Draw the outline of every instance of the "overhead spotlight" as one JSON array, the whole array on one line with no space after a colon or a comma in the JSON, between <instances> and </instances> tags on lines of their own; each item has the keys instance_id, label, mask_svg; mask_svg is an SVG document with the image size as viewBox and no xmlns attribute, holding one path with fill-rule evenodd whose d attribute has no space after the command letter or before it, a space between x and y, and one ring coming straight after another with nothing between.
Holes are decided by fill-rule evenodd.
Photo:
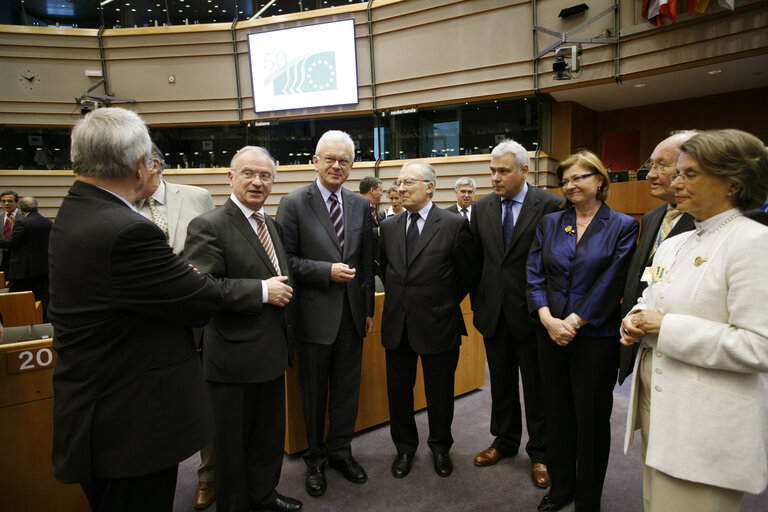
<instances>
[{"instance_id":1,"label":"overhead spotlight","mask_svg":"<svg viewBox=\"0 0 768 512\"><path fill-rule=\"evenodd\" d=\"M558 16L564 19L579 14L586 12L589 8L587 4L582 3L571 7L566 8L561 10Z\"/></svg>"}]
</instances>

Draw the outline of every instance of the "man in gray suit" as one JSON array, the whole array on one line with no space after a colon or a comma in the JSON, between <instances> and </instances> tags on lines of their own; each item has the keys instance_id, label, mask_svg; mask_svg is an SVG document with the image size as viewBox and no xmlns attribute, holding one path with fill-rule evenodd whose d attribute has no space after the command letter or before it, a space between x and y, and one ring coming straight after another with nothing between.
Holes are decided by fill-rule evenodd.
<instances>
[{"instance_id":1,"label":"man in gray suit","mask_svg":"<svg viewBox=\"0 0 768 512\"><path fill-rule=\"evenodd\" d=\"M165 164L162 151L153 143L152 156L154 164L152 179L153 192L151 196L136 203L136 208L142 215L151 220L163 231L174 252L183 256L183 251L188 225L191 220L201 214L212 210L215 206L214 201L209 191L203 188L194 186L169 183L163 179L162 175Z\"/></svg>"},{"instance_id":2,"label":"man in gray suit","mask_svg":"<svg viewBox=\"0 0 768 512\"><path fill-rule=\"evenodd\" d=\"M223 206L193 219L189 226L185 249L186 259L201 272L212 275L222 288L225 306L205 327L203 341L203 372L208 382L214 416L216 461L215 480L218 511L248 512L252 510L296 511L302 508L301 502L278 494L275 489L279 481L283 455L285 420L284 374L291 358L293 322L292 292L290 268L281 242L279 226L264 212L263 206L270 193L276 172L274 161L265 149L247 145L235 154L228 173L232 194Z\"/></svg>"},{"instance_id":3,"label":"man in gray suit","mask_svg":"<svg viewBox=\"0 0 768 512\"><path fill-rule=\"evenodd\" d=\"M174 253L182 255L186 238L188 225L191 220L201 214L211 210L216 206L209 191L201 187L173 184L165 181L162 177L165 162L162 151L153 142L152 147L152 157L153 167L150 171L152 195L135 203L135 207L140 213L158 226L163 232ZM194 506L197 510L206 508L215 500L213 443L210 443L200 450L200 464L198 468L198 484L195 494ZM199 339L200 330L194 330L196 339Z\"/></svg>"},{"instance_id":4,"label":"man in gray suit","mask_svg":"<svg viewBox=\"0 0 768 512\"><path fill-rule=\"evenodd\" d=\"M417 361L421 358L429 420L428 445L433 454L434 468L439 477L448 477L454 469L449 454L453 441L451 430L454 407L454 376L458 361L461 336L467 333L459 303L469 290L472 272L476 265L471 256L472 247L469 226L464 218L436 207L431 199L437 182L434 170L428 163L416 161L404 164L396 184L408 215L399 215L382 221L379 248L379 260L386 293L382 322L382 344L386 350L386 365L391 435L398 453L392 464L392 475L400 479L409 473L419 439L414 414L413 388L415 384Z\"/></svg>"},{"instance_id":5,"label":"man in gray suit","mask_svg":"<svg viewBox=\"0 0 768 512\"><path fill-rule=\"evenodd\" d=\"M353 483L365 483L367 474L352 455L351 444L357 415L363 338L368 335L373 325L374 295L373 221L368 200L342 186L349 176L354 160L354 143L347 133L329 130L319 139L313 161L318 177L316 181L283 197L278 208L277 219L283 230L284 245L295 281L298 316L298 368L308 445L304 458L308 467L306 489L311 496L321 496L327 488L325 469L326 462ZM328 406L329 426L325 437L326 402Z\"/></svg>"},{"instance_id":6,"label":"man in gray suit","mask_svg":"<svg viewBox=\"0 0 768 512\"><path fill-rule=\"evenodd\" d=\"M471 220L472 212L472 206L476 189L476 183L473 178L463 177L456 180L454 187L457 202L446 208L446 210L459 214L466 218L468 221Z\"/></svg>"},{"instance_id":7,"label":"man in gray suit","mask_svg":"<svg viewBox=\"0 0 768 512\"><path fill-rule=\"evenodd\" d=\"M490 375L492 401L490 431L494 439L490 447L479 453L474 460L476 466L490 466L506 456L514 456L519 450L522 433L522 419L518 381L522 378L525 407L525 420L529 438L525 448L532 462L532 481L542 489L549 485L549 477L545 464L545 456L543 403L534 324L528 313L526 293L526 261L536 228L542 216L558 210L562 200L561 196L532 187L526 183L530 162L527 150L514 140L506 140L495 147L491 154L491 181L494 193L487 195L475 202L470 224L478 248L482 255L482 275L472 296L474 324L483 335Z\"/></svg>"},{"instance_id":8,"label":"man in gray suit","mask_svg":"<svg viewBox=\"0 0 768 512\"><path fill-rule=\"evenodd\" d=\"M624 290L621 312L622 318L630 312L648 284L641 280L645 267L649 266L657 248L664 239L695 229L692 215L678 211L675 207L675 192L670 185L676 171L676 162L679 155L681 145L696 134L696 131L682 131L673 134L658 144L645 165L649 171L647 177L651 185L651 196L666 202L643 215L638 245L630 263ZM618 381L620 385L632 371L639 343L629 347L621 345L620 366Z\"/></svg>"}]
</instances>

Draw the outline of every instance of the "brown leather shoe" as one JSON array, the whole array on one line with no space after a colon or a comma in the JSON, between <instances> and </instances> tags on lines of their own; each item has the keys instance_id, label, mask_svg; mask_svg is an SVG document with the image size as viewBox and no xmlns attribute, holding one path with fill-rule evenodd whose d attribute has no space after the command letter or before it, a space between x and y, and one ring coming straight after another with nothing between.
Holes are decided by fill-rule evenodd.
<instances>
[{"instance_id":1,"label":"brown leather shoe","mask_svg":"<svg viewBox=\"0 0 768 512\"><path fill-rule=\"evenodd\" d=\"M211 505L215 499L215 490L213 482L206 482L200 481L197 487L195 498L194 508L198 510L204 509Z\"/></svg>"},{"instance_id":2,"label":"brown leather shoe","mask_svg":"<svg viewBox=\"0 0 768 512\"><path fill-rule=\"evenodd\" d=\"M474 459L474 464L477 466L488 466L496 464L500 460L505 456L493 447L491 446L478 454Z\"/></svg>"},{"instance_id":3,"label":"brown leather shoe","mask_svg":"<svg viewBox=\"0 0 768 512\"><path fill-rule=\"evenodd\" d=\"M549 487L550 483L550 478L547 469L546 465L542 463L533 463L532 468L531 476L534 483L538 488L545 488Z\"/></svg>"}]
</instances>

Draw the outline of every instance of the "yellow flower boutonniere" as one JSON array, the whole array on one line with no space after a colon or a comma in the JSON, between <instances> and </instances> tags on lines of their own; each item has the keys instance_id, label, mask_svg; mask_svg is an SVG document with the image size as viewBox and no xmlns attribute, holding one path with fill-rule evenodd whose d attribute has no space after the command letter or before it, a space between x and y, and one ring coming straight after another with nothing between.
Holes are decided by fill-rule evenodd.
<instances>
[{"instance_id":1,"label":"yellow flower boutonniere","mask_svg":"<svg viewBox=\"0 0 768 512\"><path fill-rule=\"evenodd\" d=\"M564 230L567 235L573 236L575 235L575 231L571 225L567 225Z\"/></svg>"}]
</instances>

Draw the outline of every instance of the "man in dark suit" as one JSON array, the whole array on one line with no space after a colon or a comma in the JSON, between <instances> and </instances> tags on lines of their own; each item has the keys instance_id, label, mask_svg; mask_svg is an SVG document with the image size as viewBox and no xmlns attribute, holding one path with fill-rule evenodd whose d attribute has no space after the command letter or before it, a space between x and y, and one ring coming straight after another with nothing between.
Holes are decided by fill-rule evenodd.
<instances>
[{"instance_id":1,"label":"man in dark suit","mask_svg":"<svg viewBox=\"0 0 768 512\"><path fill-rule=\"evenodd\" d=\"M446 208L447 210L461 215L469 221L471 220L472 212L472 206L476 189L476 183L473 178L463 177L456 180L454 188L457 200L456 203Z\"/></svg>"},{"instance_id":2,"label":"man in dark suit","mask_svg":"<svg viewBox=\"0 0 768 512\"><path fill-rule=\"evenodd\" d=\"M209 400L190 327L203 326L222 303L221 289L212 279L200 275L170 249L161 230L138 213L131 204L149 194L151 141L144 122L135 113L119 108L96 109L75 125L71 138L72 167L77 178L62 203L50 235L51 302L48 315L55 331L53 347L59 354L54 374L54 429L52 457L57 478L66 483L80 483L93 510L126 511L141 510L168 511L172 510L178 465L212 438L211 408L199 406Z\"/></svg>"},{"instance_id":3,"label":"man in dark suit","mask_svg":"<svg viewBox=\"0 0 768 512\"><path fill-rule=\"evenodd\" d=\"M386 364L391 436L398 452L392 466L393 476L400 478L408 475L418 443L418 434L414 414L413 389L415 384L417 361L421 358L429 420L428 445L433 454L435 472L441 477L449 476L453 468L449 453L453 440L451 433L454 398L454 375L458 360L461 336L467 334L459 303L469 290L469 281L473 268L471 236L467 220L437 207L431 202L436 180L434 169L426 162L405 163L399 174L397 184L407 215L398 215L382 222L379 257L386 292L382 322L382 344L386 350Z\"/></svg>"},{"instance_id":4,"label":"man in dark suit","mask_svg":"<svg viewBox=\"0 0 768 512\"><path fill-rule=\"evenodd\" d=\"M310 496L321 496L327 488L325 473L326 461L352 483L365 483L367 474L352 455L351 445L358 408L363 338L369 334L373 324L374 294L373 222L368 200L345 189L342 184L348 179L354 160L354 143L347 133L329 130L319 139L313 160L318 176L316 181L283 197L278 208L277 219L283 230L284 245L295 282L298 317L298 368L308 446L303 458L308 466L306 488ZM328 431L324 437L327 403L329 415Z\"/></svg>"},{"instance_id":5,"label":"man in dark suit","mask_svg":"<svg viewBox=\"0 0 768 512\"><path fill-rule=\"evenodd\" d=\"M503 457L516 455L520 446L522 427L518 369L523 383L526 423L529 439L525 448L532 461L532 479L538 487L545 488L550 484L545 462L544 420L542 395L534 325L527 311L525 268L528 254L538 223L542 216L558 210L563 197L530 186L526 183L530 162L528 153L523 146L513 140L506 140L495 147L491 154L491 180L494 192L476 201L470 224L475 241L482 255L482 275L472 296L474 324L483 335L490 375L492 403L490 429L494 443L475 457L474 464L481 467L495 464Z\"/></svg>"},{"instance_id":6,"label":"man in dark suit","mask_svg":"<svg viewBox=\"0 0 768 512\"><path fill-rule=\"evenodd\" d=\"M0 193L0 201L3 211L3 219L2 217L3 227L2 238L6 239L10 237L15 220L21 213L18 207L18 202L19 198L17 193L11 190L7 190ZM10 279L9 270L10 251L4 247L0 252L0 271L4 271L6 280Z\"/></svg>"},{"instance_id":7,"label":"man in dark suit","mask_svg":"<svg viewBox=\"0 0 768 512\"><path fill-rule=\"evenodd\" d=\"M383 193L383 185L382 180L374 176L366 176L361 179L359 187L360 194L369 201L371 214L377 233L381 222L386 218L385 213L377 209Z\"/></svg>"},{"instance_id":8,"label":"man in dark suit","mask_svg":"<svg viewBox=\"0 0 768 512\"><path fill-rule=\"evenodd\" d=\"M13 292L31 290L35 294L35 299L41 301L44 321L47 321L47 310L49 297L48 290L48 243L52 222L38 213L38 201L32 197L23 197L19 202L19 208L22 214L17 216L10 237L0 241L0 247L10 249L9 267L11 276L9 290Z\"/></svg>"},{"instance_id":9,"label":"man in dark suit","mask_svg":"<svg viewBox=\"0 0 768 512\"><path fill-rule=\"evenodd\" d=\"M275 490L282 468L285 425L284 373L290 361L293 325L290 270L280 237L280 228L264 211L263 206L271 191L276 172L274 161L265 149L247 145L234 155L228 175L232 194L223 206L199 216L190 222L184 251L186 259L201 272L213 275L223 290L224 306L205 328L203 340L203 370L208 381L215 426L215 487L217 495L217 511L246 512L255 510L297 511L303 506L299 501L279 495Z\"/></svg>"},{"instance_id":10,"label":"man in dark suit","mask_svg":"<svg viewBox=\"0 0 768 512\"><path fill-rule=\"evenodd\" d=\"M643 215L641 226L641 231L636 249L630 262L624 290L621 311L622 318L631 311L647 286L646 282L641 281L645 267L649 266L657 248L664 239L695 229L694 220L690 214L681 212L675 208L675 192L671 187L671 182L676 171L676 162L680 152L681 145L697 133L694 131L682 131L673 134L658 144L646 164L648 171L647 178L651 185L651 196L666 202ZM618 381L621 385L632 371L639 344L629 347L621 345L619 377Z\"/></svg>"}]
</instances>

